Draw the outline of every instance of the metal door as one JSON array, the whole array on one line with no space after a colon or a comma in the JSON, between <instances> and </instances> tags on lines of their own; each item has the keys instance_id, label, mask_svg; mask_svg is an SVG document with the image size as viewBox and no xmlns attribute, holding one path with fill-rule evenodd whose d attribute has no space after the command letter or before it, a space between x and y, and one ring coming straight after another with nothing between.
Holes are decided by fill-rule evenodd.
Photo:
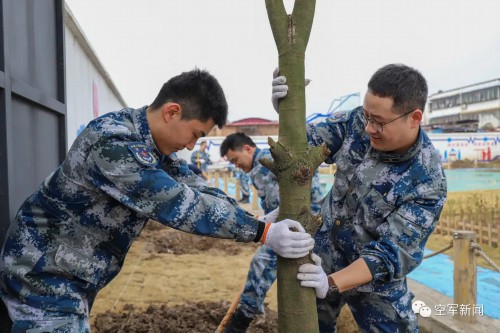
<instances>
[{"instance_id":1,"label":"metal door","mask_svg":"<svg viewBox=\"0 0 500 333\"><path fill-rule=\"evenodd\" d=\"M64 53L64 0L1 0L0 5L0 36L1 40L0 47L0 240L2 244L7 229L21 204L43 180L46 176L62 162L66 152L66 101L64 75L65 66Z\"/></svg>"}]
</instances>

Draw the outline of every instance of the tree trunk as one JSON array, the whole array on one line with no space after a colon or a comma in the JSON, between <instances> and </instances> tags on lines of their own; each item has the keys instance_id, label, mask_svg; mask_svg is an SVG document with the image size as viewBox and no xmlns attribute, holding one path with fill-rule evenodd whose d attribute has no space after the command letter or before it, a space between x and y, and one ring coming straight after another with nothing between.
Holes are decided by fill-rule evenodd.
<instances>
[{"instance_id":1,"label":"tree trunk","mask_svg":"<svg viewBox=\"0 0 500 333\"><path fill-rule=\"evenodd\" d=\"M279 220L287 218L299 221L312 236L321 224L320 218L312 216L310 211L311 181L314 172L327 156L328 151L325 146L312 148L307 145L305 118L305 73L304 58L314 16L315 0L295 0L294 8L291 16L287 14L282 0L266 0L267 12L279 55L279 73L286 76L289 89L286 97L279 103L279 138L277 144L269 137L269 143L274 161L262 160L261 163L272 171L278 177L280 189L280 205ZM278 310L279 332L286 333L319 332L314 288L301 288L296 276L300 265L311 261L309 256L299 259L278 258Z\"/></svg>"}]
</instances>

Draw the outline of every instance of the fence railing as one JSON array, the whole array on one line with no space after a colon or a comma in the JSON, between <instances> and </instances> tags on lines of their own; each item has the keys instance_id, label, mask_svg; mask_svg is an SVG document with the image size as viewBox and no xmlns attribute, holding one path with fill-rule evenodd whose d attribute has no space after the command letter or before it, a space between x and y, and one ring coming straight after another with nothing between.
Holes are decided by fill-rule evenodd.
<instances>
[{"instance_id":1,"label":"fence railing","mask_svg":"<svg viewBox=\"0 0 500 333\"><path fill-rule=\"evenodd\" d=\"M477 243L483 244L496 248L500 246L500 212L499 205L500 197L497 195L471 195L467 197L450 199L446 203L435 231L435 233L443 235L453 235L453 230L466 230L475 232L477 236Z\"/></svg>"},{"instance_id":2,"label":"fence railing","mask_svg":"<svg viewBox=\"0 0 500 333\"><path fill-rule=\"evenodd\" d=\"M471 324L477 321L471 308L477 303L477 257L481 256L495 271L500 272L500 267L485 253L477 242L477 236L473 231L459 230L453 230L451 234L453 238L450 244L439 250L425 256L424 259L430 258L453 248L453 252L454 272L453 276L454 292L454 304L458 304L466 306L466 311L460 311L454 319Z\"/></svg>"},{"instance_id":3,"label":"fence railing","mask_svg":"<svg viewBox=\"0 0 500 333\"><path fill-rule=\"evenodd\" d=\"M222 182L223 190L225 193L231 196L228 191L228 187L231 182L235 185L235 193L234 198L238 201L241 197L241 190L239 180L235 178L232 172L227 171L227 169L223 169L217 170L210 170L208 173L208 178L207 180L210 185L219 188L219 182ZM259 210L259 200L258 196L257 191L253 185L249 185L252 199L251 200L252 204L251 209L255 211Z\"/></svg>"}]
</instances>

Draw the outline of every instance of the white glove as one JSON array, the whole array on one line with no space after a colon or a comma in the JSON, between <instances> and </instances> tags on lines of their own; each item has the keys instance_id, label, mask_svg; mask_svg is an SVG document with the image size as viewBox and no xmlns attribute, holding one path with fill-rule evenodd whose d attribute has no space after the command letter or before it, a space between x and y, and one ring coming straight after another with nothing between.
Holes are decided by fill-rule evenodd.
<instances>
[{"instance_id":1,"label":"white glove","mask_svg":"<svg viewBox=\"0 0 500 333\"><path fill-rule=\"evenodd\" d=\"M287 95L288 87L286 84L286 77L282 76L278 76L279 72L279 68L276 68L273 73L272 88L272 98L271 98L273 106L276 112L279 112L279 100L283 98Z\"/></svg>"},{"instance_id":2,"label":"white glove","mask_svg":"<svg viewBox=\"0 0 500 333\"><path fill-rule=\"evenodd\" d=\"M199 159L198 161L203 164L204 162L205 164L205 159Z\"/></svg>"},{"instance_id":3,"label":"white glove","mask_svg":"<svg viewBox=\"0 0 500 333\"><path fill-rule=\"evenodd\" d=\"M321 265L321 258L314 253L310 256L315 264L304 264L299 267L299 272L297 275L297 279L301 281L300 285L304 287L310 287L315 288L316 296L321 299L323 299L326 297L329 287L328 278Z\"/></svg>"},{"instance_id":4,"label":"white glove","mask_svg":"<svg viewBox=\"0 0 500 333\"><path fill-rule=\"evenodd\" d=\"M275 223L279 213L279 207L274 210L270 212L266 215L259 217L258 220L259 220L266 223Z\"/></svg>"},{"instance_id":5,"label":"white glove","mask_svg":"<svg viewBox=\"0 0 500 333\"><path fill-rule=\"evenodd\" d=\"M273 106L276 112L279 112L279 100L283 98L287 95L288 89L288 85L286 85L286 77L284 76L278 76L279 72L279 68L275 68L273 72L272 91L272 98L271 98ZM305 86L307 86L311 81L312 80L306 78L305 81Z\"/></svg>"},{"instance_id":6,"label":"white glove","mask_svg":"<svg viewBox=\"0 0 500 333\"><path fill-rule=\"evenodd\" d=\"M277 254L285 258L300 258L305 256L314 248L314 240L311 235L305 232L305 230L299 222L290 219L286 219L276 223L266 224L267 234L263 234L263 243L272 249ZM289 228L296 228L299 232L291 231Z\"/></svg>"}]
</instances>

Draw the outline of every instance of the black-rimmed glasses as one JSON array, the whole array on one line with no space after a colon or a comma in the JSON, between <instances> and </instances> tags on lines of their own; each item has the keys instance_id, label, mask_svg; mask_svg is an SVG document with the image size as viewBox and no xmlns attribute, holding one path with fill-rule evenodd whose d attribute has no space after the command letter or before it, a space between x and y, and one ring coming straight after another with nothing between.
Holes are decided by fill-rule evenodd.
<instances>
[{"instance_id":1,"label":"black-rimmed glasses","mask_svg":"<svg viewBox=\"0 0 500 333\"><path fill-rule=\"evenodd\" d=\"M369 121L370 125L371 124L375 131L379 132L383 132L383 127L388 124L393 122L411 113L416 110L412 110L398 117L387 122L380 122L371 118L367 117L365 113L363 113L363 121L365 128Z\"/></svg>"}]
</instances>

